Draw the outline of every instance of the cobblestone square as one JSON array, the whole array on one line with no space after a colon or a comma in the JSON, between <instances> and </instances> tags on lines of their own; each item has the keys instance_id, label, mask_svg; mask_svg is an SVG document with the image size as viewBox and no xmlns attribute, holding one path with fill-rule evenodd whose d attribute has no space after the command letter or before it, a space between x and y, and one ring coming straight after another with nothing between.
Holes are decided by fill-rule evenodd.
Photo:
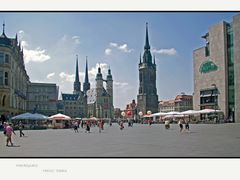
<instances>
[{"instance_id":1,"label":"cobblestone square","mask_svg":"<svg viewBox=\"0 0 240 180\"><path fill-rule=\"evenodd\" d=\"M14 147L5 147L5 138L1 131L0 140L0 157L240 157L240 124L236 123L232 124L190 124L190 132L179 132L179 128L177 124L172 124L170 129L166 130L163 124L155 124L150 127L140 124L136 124L132 127L128 127L125 123L125 129L121 131L118 125L114 123L112 127L105 125L105 130L100 134L97 127L91 128L91 133L85 133L85 130L80 128L78 133L74 133L73 129L66 129L33 130L24 131L27 137L19 138L19 131L15 131L17 136L13 135Z\"/></svg>"}]
</instances>

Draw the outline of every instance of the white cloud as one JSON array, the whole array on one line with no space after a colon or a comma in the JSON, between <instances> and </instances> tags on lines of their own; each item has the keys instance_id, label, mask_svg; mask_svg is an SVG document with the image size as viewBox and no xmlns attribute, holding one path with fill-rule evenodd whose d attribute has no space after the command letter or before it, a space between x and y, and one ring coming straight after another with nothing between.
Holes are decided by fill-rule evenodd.
<instances>
[{"instance_id":1,"label":"white cloud","mask_svg":"<svg viewBox=\"0 0 240 180\"><path fill-rule=\"evenodd\" d=\"M80 44L80 37L78 36L73 36L72 39L73 39L75 44Z\"/></svg>"},{"instance_id":2,"label":"white cloud","mask_svg":"<svg viewBox=\"0 0 240 180\"><path fill-rule=\"evenodd\" d=\"M116 43L110 42L109 46L110 45L112 47L118 47L118 44Z\"/></svg>"},{"instance_id":3,"label":"white cloud","mask_svg":"<svg viewBox=\"0 0 240 180\"><path fill-rule=\"evenodd\" d=\"M27 46L29 46L27 42L25 41L21 41L21 45L25 50Z\"/></svg>"},{"instance_id":4,"label":"white cloud","mask_svg":"<svg viewBox=\"0 0 240 180\"><path fill-rule=\"evenodd\" d=\"M47 79L51 79L55 74L54 71L53 73L49 73L47 76Z\"/></svg>"},{"instance_id":5,"label":"white cloud","mask_svg":"<svg viewBox=\"0 0 240 180\"><path fill-rule=\"evenodd\" d=\"M68 74L64 72L61 72L59 75L59 77L63 80L61 81L65 81L74 82L75 78L75 74Z\"/></svg>"},{"instance_id":6,"label":"white cloud","mask_svg":"<svg viewBox=\"0 0 240 180\"><path fill-rule=\"evenodd\" d=\"M37 48L34 50L32 50L24 49L24 57L25 63L29 63L30 61L37 62L44 62L50 59L51 57L49 55L45 54L45 51L47 50L43 50L38 47L39 48Z\"/></svg>"},{"instance_id":7,"label":"white cloud","mask_svg":"<svg viewBox=\"0 0 240 180\"><path fill-rule=\"evenodd\" d=\"M19 39L21 43L21 45L24 51L24 59L25 63L29 63L30 61L35 62L44 62L50 59L51 58L47 53L46 55L46 50L44 49L40 49L42 48L38 47L35 49L29 49L28 46L29 48L29 43L27 41L23 40L25 35L24 31L22 30L21 29L18 33Z\"/></svg>"},{"instance_id":8,"label":"white cloud","mask_svg":"<svg viewBox=\"0 0 240 180\"><path fill-rule=\"evenodd\" d=\"M122 44L124 45L119 45L118 49L122 50L124 52L129 53L133 51L133 49L128 49L128 48L127 44Z\"/></svg>"},{"instance_id":9,"label":"white cloud","mask_svg":"<svg viewBox=\"0 0 240 180\"><path fill-rule=\"evenodd\" d=\"M67 89L68 86L72 84L75 80L75 73L73 74L69 74L65 72L61 72L60 74L59 72L60 82L63 87L64 85L63 89ZM99 64L96 64L94 68L93 66L88 72L89 79L91 86L91 88L95 88L95 81L96 75L98 72L98 70ZM107 74L108 69L108 65L104 63L102 63L100 64L101 70L102 75L103 73L103 79L105 79ZM85 72L79 72L80 82L81 82L81 86L83 86L85 76ZM121 84L117 85L120 86L120 85Z\"/></svg>"},{"instance_id":10,"label":"white cloud","mask_svg":"<svg viewBox=\"0 0 240 180\"><path fill-rule=\"evenodd\" d=\"M122 88L129 85L128 84L127 82L118 82L114 81L113 84L114 85L119 88Z\"/></svg>"},{"instance_id":11,"label":"white cloud","mask_svg":"<svg viewBox=\"0 0 240 180\"><path fill-rule=\"evenodd\" d=\"M177 52L175 48L164 49L160 49L158 50L154 48L152 51L154 53L168 55L170 56L178 54L177 53Z\"/></svg>"},{"instance_id":12,"label":"white cloud","mask_svg":"<svg viewBox=\"0 0 240 180\"><path fill-rule=\"evenodd\" d=\"M106 48L108 49L105 49L105 53L106 55L110 55L112 51L110 48Z\"/></svg>"},{"instance_id":13,"label":"white cloud","mask_svg":"<svg viewBox=\"0 0 240 180\"><path fill-rule=\"evenodd\" d=\"M110 42L109 45L111 48L107 48L105 51L105 54L108 55L112 52L112 49L116 49L121 51L122 52L126 53L130 53L134 50L133 49L129 49L127 44L126 43L121 45L121 44L116 43L112 42Z\"/></svg>"},{"instance_id":14,"label":"white cloud","mask_svg":"<svg viewBox=\"0 0 240 180\"><path fill-rule=\"evenodd\" d=\"M24 35L25 34L23 30L19 30L18 33L18 39L21 40L23 39Z\"/></svg>"},{"instance_id":15,"label":"white cloud","mask_svg":"<svg viewBox=\"0 0 240 180\"><path fill-rule=\"evenodd\" d=\"M96 75L98 71L99 64L96 64L95 67L93 67L90 69L88 73L89 73L90 79L91 77L95 79ZM101 72L103 75L103 76L107 74L108 66L106 63L101 63L103 64L100 63Z\"/></svg>"}]
</instances>

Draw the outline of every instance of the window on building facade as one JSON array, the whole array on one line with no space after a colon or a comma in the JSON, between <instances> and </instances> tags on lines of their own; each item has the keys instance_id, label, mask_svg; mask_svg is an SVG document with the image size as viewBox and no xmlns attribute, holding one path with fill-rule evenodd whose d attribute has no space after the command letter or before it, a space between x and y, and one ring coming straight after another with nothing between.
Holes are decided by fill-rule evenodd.
<instances>
[{"instance_id":1,"label":"window on building facade","mask_svg":"<svg viewBox=\"0 0 240 180\"><path fill-rule=\"evenodd\" d=\"M3 71L0 71L0 85L3 85Z\"/></svg>"},{"instance_id":2,"label":"window on building facade","mask_svg":"<svg viewBox=\"0 0 240 180\"><path fill-rule=\"evenodd\" d=\"M206 57L211 55L210 54L209 42L206 43L205 51L205 55Z\"/></svg>"},{"instance_id":3,"label":"window on building facade","mask_svg":"<svg viewBox=\"0 0 240 180\"><path fill-rule=\"evenodd\" d=\"M4 83L7 87L8 85L8 81L9 77L8 76L8 72L5 72L5 77L4 82L6 83Z\"/></svg>"},{"instance_id":4,"label":"window on building facade","mask_svg":"<svg viewBox=\"0 0 240 180\"><path fill-rule=\"evenodd\" d=\"M5 96L4 94L2 101L2 105L4 108L5 104L6 94Z\"/></svg>"},{"instance_id":5,"label":"window on building facade","mask_svg":"<svg viewBox=\"0 0 240 180\"><path fill-rule=\"evenodd\" d=\"M0 52L0 64L3 64L4 62L4 53L2 52Z\"/></svg>"},{"instance_id":6,"label":"window on building facade","mask_svg":"<svg viewBox=\"0 0 240 180\"><path fill-rule=\"evenodd\" d=\"M5 63L10 63L10 58L9 54L5 54Z\"/></svg>"}]
</instances>

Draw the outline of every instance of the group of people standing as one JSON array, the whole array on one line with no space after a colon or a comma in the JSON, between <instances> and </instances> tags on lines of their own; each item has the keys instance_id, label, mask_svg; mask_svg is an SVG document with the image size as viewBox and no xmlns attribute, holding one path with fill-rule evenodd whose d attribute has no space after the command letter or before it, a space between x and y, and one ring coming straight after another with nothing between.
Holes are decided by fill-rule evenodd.
<instances>
[{"instance_id":1,"label":"group of people standing","mask_svg":"<svg viewBox=\"0 0 240 180\"><path fill-rule=\"evenodd\" d=\"M12 147L13 145L12 138L12 134L15 134L16 135L14 131L11 123L4 122L3 127L3 133L6 137L6 146L9 146L9 142L10 143Z\"/></svg>"},{"instance_id":2,"label":"group of people standing","mask_svg":"<svg viewBox=\"0 0 240 180\"><path fill-rule=\"evenodd\" d=\"M102 120L98 120L97 122L93 121L95 122L87 121L75 121L73 124L73 128L75 133L78 133L78 129L81 124L81 127L82 129L85 128L85 132L88 133L90 133L91 126L95 126L94 127L97 125L99 129L99 133L103 132L101 131L104 130L104 121Z\"/></svg>"},{"instance_id":3,"label":"group of people standing","mask_svg":"<svg viewBox=\"0 0 240 180\"><path fill-rule=\"evenodd\" d=\"M180 132L184 131L183 130L183 124L185 124L185 130L189 131L189 121L187 120L184 121L183 119L180 119L178 122L180 128Z\"/></svg>"},{"instance_id":4,"label":"group of people standing","mask_svg":"<svg viewBox=\"0 0 240 180\"><path fill-rule=\"evenodd\" d=\"M4 122L3 123L3 133L6 137L6 146L10 146L9 145L13 146L12 137L13 134L16 135L15 131L14 133L13 125L12 123ZM18 125L20 138L21 137L25 136L24 132L23 134L24 124L20 121Z\"/></svg>"}]
</instances>

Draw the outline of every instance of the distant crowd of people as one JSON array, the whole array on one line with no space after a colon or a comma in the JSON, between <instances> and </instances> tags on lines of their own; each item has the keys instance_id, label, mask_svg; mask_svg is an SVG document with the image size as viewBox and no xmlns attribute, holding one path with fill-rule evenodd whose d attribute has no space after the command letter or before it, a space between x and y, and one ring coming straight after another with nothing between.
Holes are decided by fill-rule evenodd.
<instances>
[{"instance_id":1,"label":"distant crowd of people","mask_svg":"<svg viewBox=\"0 0 240 180\"><path fill-rule=\"evenodd\" d=\"M6 136L6 146L13 146L12 137L13 133L15 136L16 134L14 131L14 126L15 128L17 125L19 132L19 137L24 137L25 133L23 132L25 127L23 122L22 121L18 121L18 125L14 124L13 128L13 124L9 123L8 119L5 115L1 115L0 118L0 129L2 126L4 136ZM105 124L104 120L75 120L77 121L72 121L65 124L65 128L72 128L76 134L80 131L77 130L80 128L85 129L85 133L90 133L92 127L98 127L98 132L101 133L104 129L104 124ZM189 132L189 120L180 119L178 122L179 127L181 133L184 129L184 124L185 126L185 130ZM121 118L117 123L118 124L121 131L125 129L124 123L127 121ZM134 122L132 119L128 119L127 122L128 126L129 127L133 127ZM168 129L170 128L170 121L166 120L165 123L165 128ZM152 125L152 120L148 118L147 123L149 127ZM112 122L110 121L108 126L112 126Z\"/></svg>"},{"instance_id":2,"label":"distant crowd of people","mask_svg":"<svg viewBox=\"0 0 240 180\"><path fill-rule=\"evenodd\" d=\"M99 134L100 133L104 130L104 120L93 121L92 119L92 121L90 120L85 121L81 120L82 121L77 120L72 123L72 127L75 133L76 133L80 132L77 130L81 127L83 130L84 128L86 133L90 133L90 131L91 127L95 127L97 126L99 130ZM110 127L112 125L111 121L110 123Z\"/></svg>"}]
</instances>

